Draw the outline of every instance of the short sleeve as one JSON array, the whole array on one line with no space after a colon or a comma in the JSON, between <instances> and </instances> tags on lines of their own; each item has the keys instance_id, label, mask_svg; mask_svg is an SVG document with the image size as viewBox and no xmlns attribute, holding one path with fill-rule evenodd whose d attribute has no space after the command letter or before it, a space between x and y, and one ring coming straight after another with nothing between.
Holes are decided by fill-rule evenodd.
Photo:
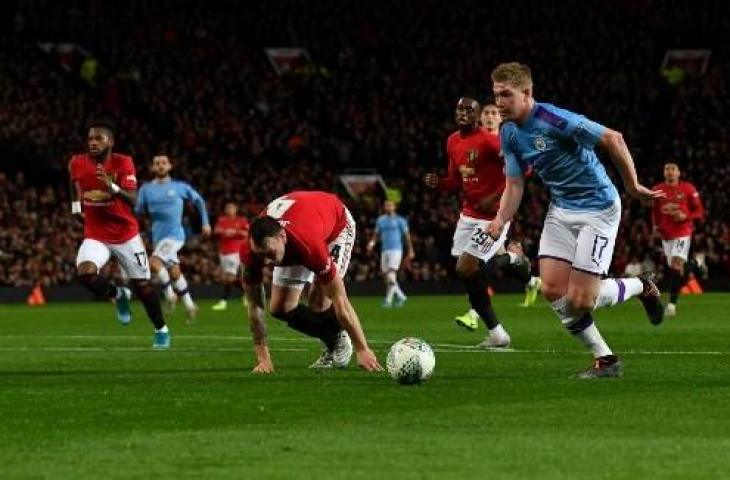
<instances>
[{"instance_id":1,"label":"short sleeve","mask_svg":"<svg viewBox=\"0 0 730 480\"><path fill-rule=\"evenodd\" d=\"M77 163L76 158L77 158L74 154L71 158L68 165L69 173L70 177L72 181L78 181L78 169L76 166Z\"/></svg>"},{"instance_id":2,"label":"short sleeve","mask_svg":"<svg viewBox=\"0 0 730 480\"><path fill-rule=\"evenodd\" d=\"M513 128L506 126L500 130L500 142L505 164L505 175L508 177L523 177L527 171L527 167L520 161L515 151L516 137L516 133Z\"/></svg>"},{"instance_id":3,"label":"short sleeve","mask_svg":"<svg viewBox=\"0 0 730 480\"><path fill-rule=\"evenodd\" d=\"M400 222L401 231L403 234L407 234L409 231L408 222L405 220L406 219L401 217L399 220L400 220L399 224Z\"/></svg>"},{"instance_id":4,"label":"short sleeve","mask_svg":"<svg viewBox=\"0 0 730 480\"><path fill-rule=\"evenodd\" d=\"M141 214L144 212L146 201L146 193L147 189L144 184L139 190L136 203L134 210L136 214Z\"/></svg>"},{"instance_id":5,"label":"short sleeve","mask_svg":"<svg viewBox=\"0 0 730 480\"><path fill-rule=\"evenodd\" d=\"M120 187L125 190L137 190L137 183L136 172L134 164L130 157L125 157L122 163L118 173L118 182Z\"/></svg>"},{"instance_id":6,"label":"short sleeve","mask_svg":"<svg viewBox=\"0 0 730 480\"><path fill-rule=\"evenodd\" d=\"M593 149L606 131L606 127L583 116L566 110L550 107L540 106L536 116L551 125L553 133L556 133L559 137L572 140L577 144L585 148Z\"/></svg>"}]
</instances>

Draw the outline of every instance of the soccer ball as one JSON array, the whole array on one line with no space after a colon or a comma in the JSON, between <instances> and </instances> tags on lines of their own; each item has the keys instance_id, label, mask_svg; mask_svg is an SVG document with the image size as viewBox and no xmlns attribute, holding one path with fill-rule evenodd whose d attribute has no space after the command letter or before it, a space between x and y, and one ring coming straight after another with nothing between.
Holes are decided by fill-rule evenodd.
<instances>
[{"instance_id":1,"label":"soccer ball","mask_svg":"<svg viewBox=\"0 0 730 480\"><path fill-rule=\"evenodd\" d=\"M435 365L435 356L431 347L424 341L420 339L412 337L407 337L396 342L391 348L387 357L387 369L393 379L399 383L405 385L419 384L427 380L432 375Z\"/></svg>"}]
</instances>

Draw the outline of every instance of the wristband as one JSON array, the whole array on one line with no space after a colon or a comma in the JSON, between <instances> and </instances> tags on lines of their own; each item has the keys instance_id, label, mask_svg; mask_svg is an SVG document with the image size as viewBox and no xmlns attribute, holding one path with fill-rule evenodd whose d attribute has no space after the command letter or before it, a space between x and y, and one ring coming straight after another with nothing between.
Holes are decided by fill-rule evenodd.
<instances>
[{"instance_id":1,"label":"wristband","mask_svg":"<svg viewBox=\"0 0 730 480\"><path fill-rule=\"evenodd\" d=\"M71 213L74 214L80 214L82 211L81 202L79 201L72 201L71 204Z\"/></svg>"},{"instance_id":2,"label":"wristband","mask_svg":"<svg viewBox=\"0 0 730 480\"><path fill-rule=\"evenodd\" d=\"M109 187L112 193L114 194L118 194L121 190L121 188L116 184L112 182L109 185Z\"/></svg>"}]
</instances>

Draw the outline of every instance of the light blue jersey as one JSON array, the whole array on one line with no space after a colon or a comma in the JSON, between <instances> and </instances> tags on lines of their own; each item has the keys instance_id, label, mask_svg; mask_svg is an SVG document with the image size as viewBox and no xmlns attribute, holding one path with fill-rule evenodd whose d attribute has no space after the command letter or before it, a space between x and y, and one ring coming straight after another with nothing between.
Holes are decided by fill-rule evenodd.
<instances>
[{"instance_id":1,"label":"light blue jersey","mask_svg":"<svg viewBox=\"0 0 730 480\"><path fill-rule=\"evenodd\" d=\"M375 230L379 238L381 246L381 251L390 251L392 250L403 251L403 236L409 231L407 221L401 215L384 215L379 216L376 221Z\"/></svg>"},{"instance_id":2,"label":"light blue jersey","mask_svg":"<svg viewBox=\"0 0 730 480\"><path fill-rule=\"evenodd\" d=\"M155 181L144 183L139 190L134 213L140 215L147 211L152 223L152 238L154 245L165 238L169 238L181 241L185 241L185 233L182 223L183 208L186 200L192 201L200 214L203 225L209 225L209 220L205 203L200 194L185 182L175 180Z\"/></svg>"},{"instance_id":3,"label":"light blue jersey","mask_svg":"<svg viewBox=\"0 0 730 480\"><path fill-rule=\"evenodd\" d=\"M586 210L595 211L607 209L612 206L618 194L604 167L595 154L594 147L605 131L605 127L582 116L546 103L536 103L525 122L519 126L513 122L508 122L503 125L500 135L501 145L505 160L507 177L520 177L531 167L540 177L550 191L552 202L557 207L570 210Z\"/></svg>"}]
</instances>

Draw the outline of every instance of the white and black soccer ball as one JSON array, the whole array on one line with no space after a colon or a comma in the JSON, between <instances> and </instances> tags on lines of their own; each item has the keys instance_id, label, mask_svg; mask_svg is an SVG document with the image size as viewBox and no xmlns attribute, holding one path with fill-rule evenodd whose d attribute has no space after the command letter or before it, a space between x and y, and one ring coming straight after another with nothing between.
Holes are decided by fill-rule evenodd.
<instances>
[{"instance_id":1,"label":"white and black soccer ball","mask_svg":"<svg viewBox=\"0 0 730 480\"><path fill-rule=\"evenodd\" d=\"M420 339L412 337L408 337L400 340L393 345L388 353L386 367L392 378L401 384L406 385L420 384L430 378L434 370L435 364L435 356L431 347L424 341Z\"/></svg>"}]
</instances>

